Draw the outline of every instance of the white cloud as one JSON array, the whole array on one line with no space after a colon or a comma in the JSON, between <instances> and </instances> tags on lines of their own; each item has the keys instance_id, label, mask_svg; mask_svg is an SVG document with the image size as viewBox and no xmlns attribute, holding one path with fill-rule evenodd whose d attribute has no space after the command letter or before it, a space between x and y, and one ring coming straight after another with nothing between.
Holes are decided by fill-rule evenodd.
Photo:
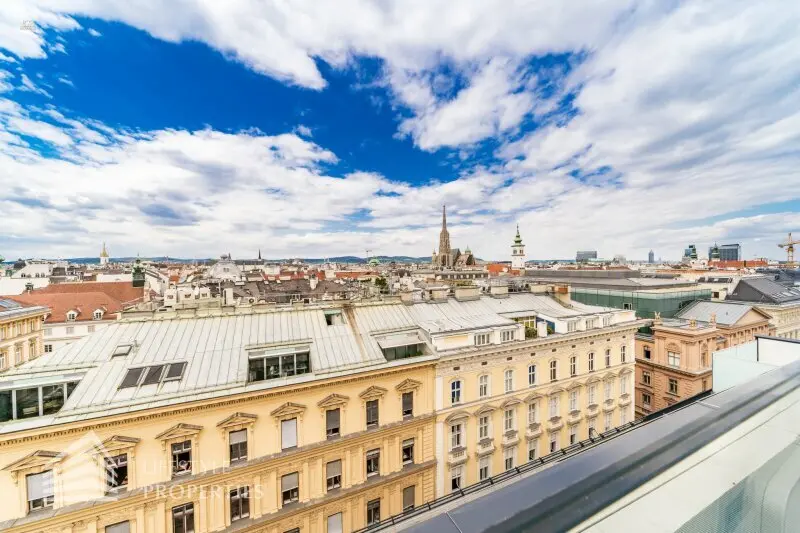
<instances>
[{"instance_id":1,"label":"white cloud","mask_svg":"<svg viewBox=\"0 0 800 533\"><path fill-rule=\"evenodd\" d=\"M69 85L70 87L74 87L74 84L68 77L64 76L58 76L57 81L66 85Z\"/></svg>"},{"instance_id":2,"label":"white cloud","mask_svg":"<svg viewBox=\"0 0 800 533\"><path fill-rule=\"evenodd\" d=\"M92 28L90 28L86 31L93 37L98 37L102 36L102 33Z\"/></svg>"},{"instance_id":3,"label":"white cloud","mask_svg":"<svg viewBox=\"0 0 800 533\"><path fill-rule=\"evenodd\" d=\"M18 90L36 93L51 99L52 95L44 89L36 85L24 72L21 76L21 85L17 87Z\"/></svg>"},{"instance_id":4,"label":"white cloud","mask_svg":"<svg viewBox=\"0 0 800 533\"><path fill-rule=\"evenodd\" d=\"M299 125L294 128L294 132L295 132L300 135L306 137L312 137L312 129L304 125Z\"/></svg>"},{"instance_id":5,"label":"white cloud","mask_svg":"<svg viewBox=\"0 0 800 533\"><path fill-rule=\"evenodd\" d=\"M6 55L1 52L0 53L0 61L15 63L17 61L14 57Z\"/></svg>"}]
</instances>

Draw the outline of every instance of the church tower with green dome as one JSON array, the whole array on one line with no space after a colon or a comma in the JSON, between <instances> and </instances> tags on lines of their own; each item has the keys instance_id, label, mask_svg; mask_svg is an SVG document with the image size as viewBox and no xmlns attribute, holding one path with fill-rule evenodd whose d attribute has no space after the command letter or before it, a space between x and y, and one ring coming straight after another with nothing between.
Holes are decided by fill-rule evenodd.
<instances>
[{"instance_id":1,"label":"church tower with green dome","mask_svg":"<svg viewBox=\"0 0 800 533\"><path fill-rule=\"evenodd\" d=\"M525 252L524 250L525 246L522 241L519 231L519 227L517 223L517 229L516 234L512 248L512 269L519 270L524 269L525 263Z\"/></svg>"}]
</instances>

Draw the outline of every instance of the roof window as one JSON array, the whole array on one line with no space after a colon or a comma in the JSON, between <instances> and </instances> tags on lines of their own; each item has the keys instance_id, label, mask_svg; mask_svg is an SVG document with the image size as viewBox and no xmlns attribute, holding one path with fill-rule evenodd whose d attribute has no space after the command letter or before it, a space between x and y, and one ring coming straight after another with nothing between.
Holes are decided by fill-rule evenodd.
<instances>
[{"instance_id":1,"label":"roof window","mask_svg":"<svg viewBox=\"0 0 800 533\"><path fill-rule=\"evenodd\" d=\"M121 344L116 347L112 353L112 358L114 357L127 356L131 351L133 347L132 344Z\"/></svg>"},{"instance_id":2,"label":"roof window","mask_svg":"<svg viewBox=\"0 0 800 533\"><path fill-rule=\"evenodd\" d=\"M168 381L176 381L182 378L187 363L183 362L157 365L146 367L129 368L118 389L131 388L141 386L158 384Z\"/></svg>"}]
</instances>

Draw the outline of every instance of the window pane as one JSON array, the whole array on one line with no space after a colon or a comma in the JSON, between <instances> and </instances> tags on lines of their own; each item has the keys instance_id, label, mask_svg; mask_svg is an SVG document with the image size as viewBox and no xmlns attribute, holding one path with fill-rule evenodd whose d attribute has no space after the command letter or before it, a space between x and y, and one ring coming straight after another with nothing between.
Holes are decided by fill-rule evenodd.
<instances>
[{"instance_id":1,"label":"window pane","mask_svg":"<svg viewBox=\"0 0 800 533\"><path fill-rule=\"evenodd\" d=\"M150 385L159 383L163 372L166 365L156 365L148 368L147 373L141 385Z\"/></svg>"},{"instance_id":2,"label":"window pane","mask_svg":"<svg viewBox=\"0 0 800 533\"><path fill-rule=\"evenodd\" d=\"M122 388L135 387L137 384L141 375L146 368L134 368L128 370L119 388L122 389Z\"/></svg>"},{"instance_id":3,"label":"window pane","mask_svg":"<svg viewBox=\"0 0 800 533\"><path fill-rule=\"evenodd\" d=\"M105 527L105 533L130 533L130 521L126 521L115 524L111 525Z\"/></svg>"},{"instance_id":4,"label":"window pane","mask_svg":"<svg viewBox=\"0 0 800 533\"><path fill-rule=\"evenodd\" d=\"M248 363L248 381L253 382L258 381L262 381L266 379L266 375L264 363L264 359L250 359Z\"/></svg>"},{"instance_id":5,"label":"window pane","mask_svg":"<svg viewBox=\"0 0 800 533\"><path fill-rule=\"evenodd\" d=\"M13 418L12 405L12 398L11 400L12 392L10 391L0 391L0 422L4 422Z\"/></svg>"},{"instance_id":6,"label":"window pane","mask_svg":"<svg viewBox=\"0 0 800 533\"><path fill-rule=\"evenodd\" d=\"M20 389L15 391L16 397L16 418L19 419L39 416L39 405L38 396L39 392L38 388L32 388L30 389Z\"/></svg>"},{"instance_id":7,"label":"window pane","mask_svg":"<svg viewBox=\"0 0 800 533\"><path fill-rule=\"evenodd\" d=\"M280 367L279 369L280 361L280 357L269 357L264 359L266 367L266 379L272 379L280 377Z\"/></svg>"},{"instance_id":8,"label":"window pane","mask_svg":"<svg viewBox=\"0 0 800 533\"><path fill-rule=\"evenodd\" d=\"M292 448L297 446L297 430L296 419L293 419L281 421L281 427L282 449Z\"/></svg>"},{"instance_id":9,"label":"window pane","mask_svg":"<svg viewBox=\"0 0 800 533\"><path fill-rule=\"evenodd\" d=\"M61 383L57 385L49 386L42 386L43 406L43 414L46 415L58 412L63 405L65 400L64 397L64 387Z\"/></svg>"},{"instance_id":10,"label":"window pane","mask_svg":"<svg viewBox=\"0 0 800 533\"><path fill-rule=\"evenodd\" d=\"M168 369L164 379L166 380L179 379L182 377L184 369L185 369L186 363L173 363L168 366Z\"/></svg>"},{"instance_id":11,"label":"window pane","mask_svg":"<svg viewBox=\"0 0 800 533\"><path fill-rule=\"evenodd\" d=\"M342 533L342 513L338 513L334 515L328 516L327 521L327 533Z\"/></svg>"},{"instance_id":12,"label":"window pane","mask_svg":"<svg viewBox=\"0 0 800 533\"><path fill-rule=\"evenodd\" d=\"M282 373L283 376L290 376L295 375L295 355L285 355L281 357Z\"/></svg>"}]
</instances>

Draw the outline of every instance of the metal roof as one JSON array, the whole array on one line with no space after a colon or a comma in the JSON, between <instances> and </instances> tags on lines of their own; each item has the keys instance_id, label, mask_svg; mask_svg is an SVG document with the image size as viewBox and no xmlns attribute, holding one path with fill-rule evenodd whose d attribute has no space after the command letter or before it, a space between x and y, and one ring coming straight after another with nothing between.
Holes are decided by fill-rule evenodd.
<instances>
[{"instance_id":1,"label":"metal roof","mask_svg":"<svg viewBox=\"0 0 800 533\"><path fill-rule=\"evenodd\" d=\"M677 314L676 317L685 319L689 319L693 318L701 322L710 322L712 314L716 315L716 322L721 325L734 325L745 315L754 308L747 304L710 301L697 301L686 307Z\"/></svg>"},{"instance_id":2,"label":"metal roof","mask_svg":"<svg viewBox=\"0 0 800 533\"><path fill-rule=\"evenodd\" d=\"M744 278L738 283L748 285L755 291L763 295L764 298L760 301L767 301L778 304L790 302L800 302L800 288L796 287L788 287L765 277L760 277L756 278Z\"/></svg>"},{"instance_id":3,"label":"metal roof","mask_svg":"<svg viewBox=\"0 0 800 533\"><path fill-rule=\"evenodd\" d=\"M0 386L24 386L49 377L86 374L57 415L0 424L0 433L34 425L44 425L195 400L312 381L324 375L381 365L394 366L420 362L425 357L387 362L378 343L381 332L419 330L404 305L399 303L340 308L344 319L342 324L326 325L325 308L288 309L242 315L177 318L142 321L118 321L87 337L0 375ZM282 346L309 346L312 373L251 383L247 382L248 354L252 350ZM187 362L182 379L158 384L119 389L123 377L129 368L166 363ZM127 356L111 357L120 344L130 344L134 346Z\"/></svg>"}]
</instances>

